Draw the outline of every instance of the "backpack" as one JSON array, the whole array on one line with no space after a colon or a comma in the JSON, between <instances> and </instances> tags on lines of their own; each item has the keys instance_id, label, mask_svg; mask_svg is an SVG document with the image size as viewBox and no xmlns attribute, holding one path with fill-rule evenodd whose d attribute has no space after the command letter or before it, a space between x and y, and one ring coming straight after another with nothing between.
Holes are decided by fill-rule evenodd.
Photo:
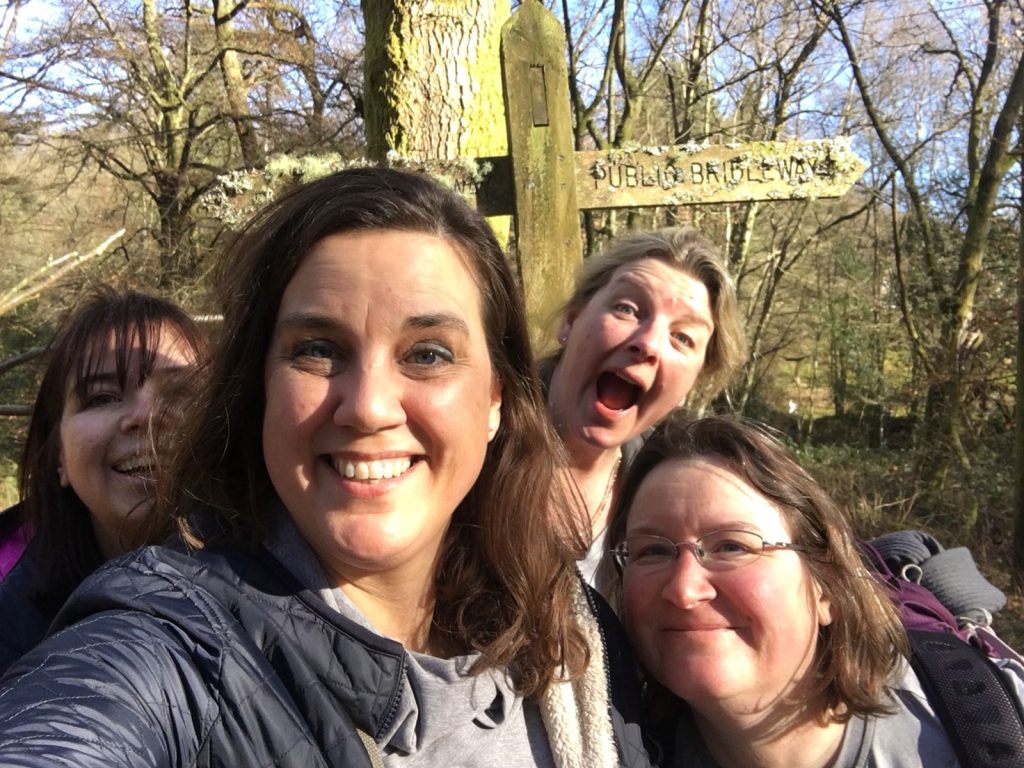
<instances>
[{"instance_id":1,"label":"backpack","mask_svg":"<svg viewBox=\"0 0 1024 768\"><path fill-rule=\"evenodd\" d=\"M876 548L862 541L861 548L878 581L886 586L897 606L910 640L911 650L910 664L920 680L929 702L943 726L963 768L1019 768L1024 765L1024 713L1018 700L992 658L1011 658L1017 655L989 631L979 632L975 626L960 627L956 618L926 587L909 580L896 577Z\"/></svg>"}]
</instances>

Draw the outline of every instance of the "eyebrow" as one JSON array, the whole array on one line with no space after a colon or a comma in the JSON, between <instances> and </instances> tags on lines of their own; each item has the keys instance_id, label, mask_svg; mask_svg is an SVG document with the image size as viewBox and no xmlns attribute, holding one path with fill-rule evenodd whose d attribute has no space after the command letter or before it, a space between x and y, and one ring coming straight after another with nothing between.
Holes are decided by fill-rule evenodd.
<instances>
[{"instance_id":1,"label":"eyebrow","mask_svg":"<svg viewBox=\"0 0 1024 768\"><path fill-rule=\"evenodd\" d=\"M105 371L89 373L81 377L80 381L83 388L96 384L103 384L109 382L117 382L119 377L115 371Z\"/></svg>"},{"instance_id":2,"label":"eyebrow","mask_svg":"<svg viewBox=\"0 0 1024 768\"><path fill-rule=\"evenodd\" d=\"M467 323L459 314L447 312L439 312L412 316L404 320L403 327L420 330L438 328L447 328L468 336L471 332ZM344 326L336 319L323 314L302 312L294 312L282 316L277 323L277 328L306 328L316 330L340 331Z\"/></svg>"},{"instance_id":3,"label":"eyebrow","mask_svg":"<svg viewBox=\"0 0 1024 768\"><path fill-rule=\"evenodd\" d=\"M120 378L116 370L96 371L83 376L80 381L81 390L86 390L93 386L117 383L120 387ZM145 379L171 377L189 371L193 366L184 364L169 366L162 366L154 365L149 372L145 375Z\"/></svg>"},{"instance_id":4,"label":"eyebrow","mask_svg":"<svg viewBox=\"0 0 1024 768\"><path fill-rule=\"evenodd\" d=\"M689 310L689 302L684 302L679 300L687 310L680 318L681 321L706 328L710 333L714 333L714 322L713 318L709 320ZM624 275L617 278L618 284L629 286L642 291L649 292L652 287L648 282L638 279L631 275ZM709 309L713 315L713 310L710 299L710 292L709 294Z\"/></svg>"},{"instance_id":5,"label":"eyebrow","mask_svg":"<svg viewBox=\"0 0 1024 768\"><path fill-rule=\"evenodd\" d=\"M746 531L764 536L763 530L749 522L736 520L724 522L701 532L693 537L694 540L714 532L732 530ZM663 528L647 525L643 525L627 531L628 535L654 535L669 539L674 538L665 534Z\"/></svg>"},{"instance_id":6,"label":"eyebrow","mask_svg":"<svg viewBox=\"0 0 1024 768\"><path fill-rule=\"evenodd\" d=\"M282 316L276 323L276 328L280 329L295 328L323 329L327 330L339 328L341 326L335 320L325 315L315 313L299 312L293 312Z\"/></svg>"}]
</instances>

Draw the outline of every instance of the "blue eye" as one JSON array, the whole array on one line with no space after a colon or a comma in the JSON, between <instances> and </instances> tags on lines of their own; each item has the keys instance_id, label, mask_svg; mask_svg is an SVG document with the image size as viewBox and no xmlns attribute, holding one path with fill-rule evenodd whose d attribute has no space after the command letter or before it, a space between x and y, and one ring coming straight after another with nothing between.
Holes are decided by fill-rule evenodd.
<instances>
[{"instance_id":1,"label":"blue eye","mask_svg":"<svg viewBox=\"0 0 1024 768\"><path fill-rule=\"evenodd\" d=\"M624 302L619 302L612 305L612 309L615 313L631 316L635 316L639 313L637 309L634 305Z\"/></svg>"},{"instance_id":2,"label":"blue eye","mask_svg":"<svg viewBox=\"0 0 1024 768\"><path fill-rule=\"evenodd\" d=\"M334 345L327 341L322 339L312 339L297 344L293 353L293 357L308 357L326 359L335 356L335 349Z\"/></svg>"},{"instance_id":3,"label":"blue eye","mask_svg":"<svg viewBox=\"0 0 1024 768\"><path fill-rule=\"evenodd\" d=\"M287 357L295 368L319 376L334 376L340 372L345 362L344 351L336 344L326 339L318 338L297 341L288 347L289 351Z\"/></svg>"},{"instance_id":4,"label":"blue eye","mask_svg":"<svg viewBox=\"0 0 1024 768\"><path fill-rule=\"evenodd\" d=\"M451 351L442 345L435 343L415 345L407 357L408 362L418 366L431 367L436 366L442 363L450 363L454 361L454 356Z\"/></svg>"},{"instance_id":5,"label":"blue eye","mask_svg":"<svg viewBox=\"0 0 1024 768\"><path fill-rule=\"evenodd\" d=\"M673 339L685 346L691 348L695 346L695 343L692 337L688 334L684 332L674 332L672 335Z\"/></svg>"}]
</instances>

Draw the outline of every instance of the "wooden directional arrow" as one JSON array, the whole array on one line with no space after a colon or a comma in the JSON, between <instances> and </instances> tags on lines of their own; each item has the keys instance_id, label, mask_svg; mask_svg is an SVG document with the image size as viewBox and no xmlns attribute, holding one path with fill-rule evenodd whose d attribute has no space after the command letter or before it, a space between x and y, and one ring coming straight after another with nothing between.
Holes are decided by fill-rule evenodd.
<instances>
[{"instance_id":1,"label":"wooden directional arrow","mask_svg":"<svg viewBox=\"0 0 1024 768\"><path fill-rule=\"evenodd\" d=\"M844 138L750 143L718 146L692 145L573 152L572 119L568 94L564 35L555 17L537 0L524 0L503 27L501 50L509 156L447 160L391 158L391 164L431 173L459 191L488 216L515 214L517 262L535 342L544 339L544 326L571 291L573 276L582 259L579 213L581 209L626 208L783 200L804 200L842 196L866 169ZM243 189L254 204L266 198L257 194L259 179L245 178L220 186L220 198L236 197L231 188ZM212 199L210 210L217 216L224 207L239 209L239 203Z\"/></svg>"},{"instance_id":2,"label":"wooden directional arrow","mask_svg":"<svg viewBox=\"0 0 1024 768\"><path fill-rule=\"evenodd\" d=\"M677 146L575 153L577 201L580 209L623 208L839 197L852 186L865 170L864 164L850 149L846 139L754 142L730 146Z\"/></svg>"}]
</instances>

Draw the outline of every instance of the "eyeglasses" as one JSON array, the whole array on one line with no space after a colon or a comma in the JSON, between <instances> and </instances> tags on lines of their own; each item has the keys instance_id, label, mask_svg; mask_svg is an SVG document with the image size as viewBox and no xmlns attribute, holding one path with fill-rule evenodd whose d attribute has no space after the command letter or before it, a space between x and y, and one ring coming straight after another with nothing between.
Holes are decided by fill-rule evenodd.
<instances>
[{"instance_id":1,"label":"eyeglasses","mask_svg":"<svg viewBox=\"0 0 1024 768\"><path fill-rule=\"evenodd\" d=\"M744 566L754 562L765 552L779 550L807 551L805 547L786 542L768 542L759 534L745 530L726 529L709 532L691 542L673 542L665 537L654 535L640 535L628 537L611 551L618 565L624 569L631 567L653 570L663 567L676 560L684 548L692 551L699 564L709 570L727 570Z\"/></svg>"}]
</instances>

